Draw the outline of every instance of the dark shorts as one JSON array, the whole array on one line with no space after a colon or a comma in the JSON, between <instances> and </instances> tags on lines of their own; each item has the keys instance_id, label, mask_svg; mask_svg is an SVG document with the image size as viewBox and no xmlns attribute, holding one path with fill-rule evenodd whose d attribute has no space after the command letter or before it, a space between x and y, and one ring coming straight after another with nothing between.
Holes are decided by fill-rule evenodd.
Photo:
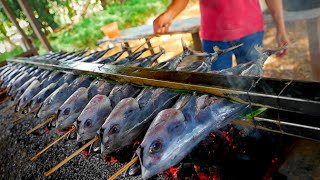
<instances>
[{"instance_id":1,"label":"dark shorts","mask_svg":"<svg viewBox=\"0 0 320 180\"><path fill-rule=\"evenodd\" d=\"M217 61L212 65L211 69L214 70L220 70L232 67L232 54L235 54L236 58L237 64L245 63L250 61L255 60L259 57L259 53L255 48L255 46L259 46L262 47L264 32L262 31L260 32L254 33L237 40L231 41L214 41L202 40L203 49L205 52L212 53L214 52L213 49L214 46L218 46L221 49L226 49L236 45L243 44L242 46L230 52L220 55Z\"/></svg>"}]
</instances>

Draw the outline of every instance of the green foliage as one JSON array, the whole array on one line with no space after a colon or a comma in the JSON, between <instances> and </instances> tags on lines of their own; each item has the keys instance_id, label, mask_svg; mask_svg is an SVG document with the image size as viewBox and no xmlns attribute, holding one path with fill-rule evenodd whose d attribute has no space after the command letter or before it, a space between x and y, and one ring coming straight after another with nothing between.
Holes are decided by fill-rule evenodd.
<instances>
[{"instance_id":1,"label":"green foliage","mask_svg":"<svg viewBox=\"0 0 320 180\"><path fill-rule=\"evenodd\" d=\"M106 9L97 13L93 17L84 18L71 30L58 35L52 35L50 39L51 44L64 50L82 49L87 47L92 48L96 46L96 41L104 36L100 29L100 27L115 21L118 23L120 29L141 25L145 23L148 18L153 15L156 15L165 10L165 9L168 4L169 0L128 0L124 3L113 3L105 8Z\"/></svg>"},{"instance_id":2,"label":"green foliage","mask_svg":"<svg viewBox=\"0 0 320 180\"><path fill-rule=\"evenodd\" d=\"M2 53L0 53L0 62L3 61L4 61L8 58L13 57L19 54L23 53L23 52L22 48L18 47L17 48L10 52Z\"/></svg>"}]
</instances>

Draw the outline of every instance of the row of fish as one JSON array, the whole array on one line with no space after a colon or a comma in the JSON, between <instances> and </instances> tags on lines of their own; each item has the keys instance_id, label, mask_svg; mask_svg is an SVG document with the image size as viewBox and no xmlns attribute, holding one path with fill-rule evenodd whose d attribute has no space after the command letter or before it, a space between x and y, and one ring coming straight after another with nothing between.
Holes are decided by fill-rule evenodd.
<instances>
[{"instance_id":1,"label":"row of fish","mask_svg":"<svg viewBox=\"0 0 320 180\"><path fill-rule=\"evenodd\" d=\"M67 129L73 126L77 127L77 141L83 141L90 140L99 133L101 138L101 151L106 154L117 151L128 145L133 144L134 140L144 132L146 133L142 142L137 151L142 169L142 178L148 178L165 170L178 163L210 132L220 127L245 111L248 106L229 101L223 98L193 95L188 94L182 95L173 90L162 88L144 87L144 88L128 84L117 84L84 76L79 76L29 67L19 64L10 64L0 69L0 82L1 88L6 88L8 96L12 97L11 103L16 105L16 111L22 110L26 113L37 109L36 116L40 118L46 118L52 115L56 115L58 119L54 122L57 129ZM73 53L66 53L62 52L35 57L39 61L43 59L51 61L81 61L103 63L111 63L121 65L129 64L142 67L150 67L154 62L164 51L163 49L154 55L144 58L136 59L144 52L138 51L123 59L115 61L114 55L95 61L103 56L108 49L102 52L96 53L83 57L84 51ZM258 60L215 73L257 76L261 74L263 64L268 57L277 51L265 51ZM183 59L188 56L200 56L184 46L184 53L168 61L151 66L154 68L175 70ZM219 53L203 55L205 60L180 69L198 72L207 72L217 58Z\"/></svg>"}]
</instances>

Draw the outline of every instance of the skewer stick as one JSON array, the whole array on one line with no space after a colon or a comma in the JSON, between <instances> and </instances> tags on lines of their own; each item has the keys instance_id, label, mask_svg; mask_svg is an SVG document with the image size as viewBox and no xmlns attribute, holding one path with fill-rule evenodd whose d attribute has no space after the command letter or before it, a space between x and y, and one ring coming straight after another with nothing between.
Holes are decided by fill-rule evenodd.
<instances>
[{"instance_id":1,"label":"skewer stick","mask_svg":"<svg viewBox=\"0 0 320 180\"><path fill-rule=\"evenodd\" d=\"M26 114L25 114L17 119L13 121L13 124L15 124L22 119L30 114L33 114L31 113L35 112L41 108L39 107L37 108L36 108L32 110Z\"/></svg>"},{"instance_id":2,"label":"skewer stick","mask_svg":"<svg viewBox=\"0 0 320 180\"><path fill-rule=\"evenodd\" d=\"M7 97L3 100L0 102L0 104L2 104L11 99L12 96L8 96L10 97Z\"/></svg>"},{"instance_id":3,"label":"skewer stick","mask_svg":"<svg viewBox=\"0 0 320 180\"><path fill-rule=\"evenodd\" d=\"M132 165L139 160L137 155L135 158L134 158L129 162L125 165L123 167L110 177L109 176L108 180L113 180L117 178L118 176Z\"/></svg>"},{"instance_id":4,"label":"skewer stick","mask_svg":"<svg viewBox=\"0 0 320 180\"><path fill-rule=\"evenodd\" d=\"M40 151L29 160L32 160L33 161L44 152L59 141L69 134L75 130L75 129L74 125L71 129L61 136L59 137L48 145L43 149Z\"/></svg>"},{"instance_id":5,"label":"skewer stick","mask_svg":"<svg viewBox=\"0 0 320 180\"><path fill-rule=\"evenodd\" d=\"M36 126L30 130L25 133L28 135L32 133L42 127L47 124L51 121L56 118L56 115L53 115L48 118L48 119L41 123Z\"/></svg>"},{"instance_id":6,"label":"skewer stick","mask_svg":"<svg viewBox=\"0 0 320 180\"><path fill-rule=\"evenodd\" d=\"M88 147L93 143L99 139L98 135L97 137L96 135L95 137L83 146L68 157L64 159L64 160L54 167L48 171L44 173L44 176L49 176L54 172L59 169L59 168L65 164L81 152Z\"/></svg>"},{"instance_id":7,"label":"skewer stick","mask_svg":"<svg viewBox=\"0 0 320 180\"><path fill-rule=\"evenodd\" d=\"M8 92L7 89L5 89L1 91L0 89L0 95L4 93L7 93Z\"/></svg>"},{"instance_id":8,"label":"skewer stick","mask_svg":"<svg viewBox=\"0 0 320 180\"><path fill-rule=\"evenodd\" d=\"M24 107L24 108L17 112L15 113L17 114L21 114L24 110L28 109L28 107Z\"/></svg>"},{"instance_id":9,"label":"skewer stick","mask_svg":"<svg viewBox=\"0 0 320 180\"><path fill-rule=\"evenodd\" d=\"M10 110L16 106L18 105L16 104L13 105L6 109L5 110L3 113L5 114L6 113Z\"/></svg>"}]
</instances>

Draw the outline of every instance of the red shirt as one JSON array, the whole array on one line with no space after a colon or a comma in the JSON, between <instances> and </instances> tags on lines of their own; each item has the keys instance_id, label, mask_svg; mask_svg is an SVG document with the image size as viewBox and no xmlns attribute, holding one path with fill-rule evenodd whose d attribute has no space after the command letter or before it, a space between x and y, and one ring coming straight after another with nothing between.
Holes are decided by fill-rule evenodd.
<instances>
[{"instance_id":1,"label":"red shirt","mask_svg":"<svg viewBox=\"0 0 320 180\"><path fill-rule=\"evenodd\" d=\"M200 0L201 21L201 25L200 32L202 39L206 40L215 41L227 41L236 40L241 38L247 35L261 31L264 29L262 12L260 7L259 0Z\"/></svg>"}]
</instances>

